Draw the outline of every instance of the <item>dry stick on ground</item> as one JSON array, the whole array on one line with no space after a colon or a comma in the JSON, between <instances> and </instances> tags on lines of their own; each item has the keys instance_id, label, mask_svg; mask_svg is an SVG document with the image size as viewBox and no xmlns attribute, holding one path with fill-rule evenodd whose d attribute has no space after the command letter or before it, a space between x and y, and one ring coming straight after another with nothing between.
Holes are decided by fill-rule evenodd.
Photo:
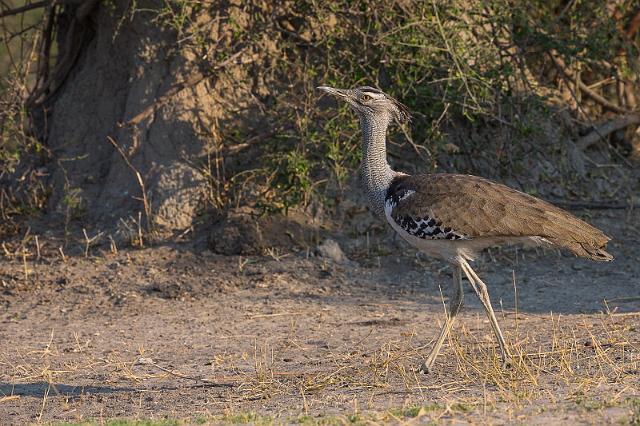
<instances>
[{"instance_id":1,"label":"dry stick on ground","mask_svg":"<svg viewBox=\"0 0 640 426\"><path fill-rule=\"evenodd\" d=\"M142 192L142 198L147 224L148 229L150 229L151 223L151 207L148 200L145 187L144 182L141 175L138 171L132 164L125 153L119 145L115 141L111 136L107 136L108 141L114 146L123 159L127 165L134 173L137 179L139 185Z\"/></svg>"},{"instance_id":2,"label":"dry stick on ground","mask_svg":"<svg viewBox=\"0 0 640 426\"><path fill-rule=\"evenodd\" d=\"M218 387L235 387L235 385L231 383L225 383L215 382L210 380L187 375L180 373L174 371L163 367L159 365L153 360L149 358L140 358L137 360L137 364L144 365L150 365L156 368L173 376L180 378L187 379L202 383L207 386Z\"/></svg>"},{"instance_id":3,"label":"dry stick on ground","mask_svg":"<svg viewBox=\"0 0 640 426\"><path fill-rule=\"evenodd\" d=\"M625 128L632 125L640 124L640 114L627 114L615 118L595 127L593 131L588 134L577 141L576 145L579 149L584 150L601 139L614 132Z\"/></svg>"},{"instance_id":4,"label":"dry stick on ground","mask_svg":"<svg viewBox=\"0 0 640 426\"><path fill-rule=\"evenodd\" d=\"M85 228L82 229L85 239L85 249L84 251L85 257L89 257L89 251L92 243L101 237L104 233L105 232L99 232L98 234L91 238L89 238ZM39 257L39 249L38 251L38 259ZM36 242L37 240L37 235L36 237Z\"/></svg>"}]
</instances>

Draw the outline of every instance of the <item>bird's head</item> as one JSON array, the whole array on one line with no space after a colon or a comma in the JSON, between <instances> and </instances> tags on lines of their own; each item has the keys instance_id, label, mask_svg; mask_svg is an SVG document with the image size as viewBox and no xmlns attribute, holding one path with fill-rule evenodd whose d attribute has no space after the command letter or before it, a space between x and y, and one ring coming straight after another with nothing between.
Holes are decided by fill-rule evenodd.
<instances>
[{"instance_id":1,"label":"bird's head","mask_svg":"<svg viewBox=\"0 0 640 426\"><path fill-rule=\"evenodd\" d=\"M366 86L350 89L338 89L326 86L319 86L318 89L339 99L346 101L357 114L362 118L368 118L376 120L386 120L390 122L392 118L400 124L404 124L410 121L411 116L408 108L390 96L378 89L372 87Z\"/></svg>"}]
</instances>

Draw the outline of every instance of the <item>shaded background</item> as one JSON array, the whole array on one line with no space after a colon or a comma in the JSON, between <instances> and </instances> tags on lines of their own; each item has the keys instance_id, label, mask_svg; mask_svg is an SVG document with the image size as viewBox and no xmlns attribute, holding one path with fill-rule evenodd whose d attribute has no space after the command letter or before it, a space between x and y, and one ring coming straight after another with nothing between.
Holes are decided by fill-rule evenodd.
<instances>
[{"instance_id":1,"label":"shaded background","mask_svg":"<svg viewBox=\"0 0 640 426\"><path fill-rule=\"evenodd\" d=\"M637 111L640 4L637 0L577 1L340 1L322 5L309 1L270 2L254 1L26 1L4 0L1 5L0 215L2 236L16 235L37 224L71 235L87 227L122 244L140 245L187 233L210 234L212 249L225 253L258 252L267 246L292 243L309 244L319 230L338 226L357 235L378 232L353 182L361 154L356 118L346 107L320 96L314 88L321 83L344 88L367 84L380 87L409 106L414 114L411 128L391 130L389 153L392 166L407 173L449 171L479 174L569 207L628 207L637 203L640 116ZM273 221L294 228L295 237L278 242L279 227L272 233ZM244 243L232 237L251 234Z\"/></svg>"}]
</instances>

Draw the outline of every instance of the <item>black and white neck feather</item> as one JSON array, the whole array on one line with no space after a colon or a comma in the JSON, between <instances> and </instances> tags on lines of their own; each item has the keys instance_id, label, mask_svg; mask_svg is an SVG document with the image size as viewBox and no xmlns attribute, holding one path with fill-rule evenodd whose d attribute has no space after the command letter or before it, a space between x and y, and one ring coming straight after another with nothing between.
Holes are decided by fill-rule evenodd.
<instances>
[{"instance_id":1,"label":"black and white neck feather","mask_svg":"<svg viewBox=\"0 0 640 426\"><path fill-rule=\"evenodd\" d=\"M392 119L388 114L380 115L361 115L360 122L362 133L363 155L360 170L360 178L367 194L370 206L377 216L385 217L385 203L388 190L393 180L399 174L390 167L387 160L386 143L386 135L387 129Z\"/></svg>"}]
</instances>

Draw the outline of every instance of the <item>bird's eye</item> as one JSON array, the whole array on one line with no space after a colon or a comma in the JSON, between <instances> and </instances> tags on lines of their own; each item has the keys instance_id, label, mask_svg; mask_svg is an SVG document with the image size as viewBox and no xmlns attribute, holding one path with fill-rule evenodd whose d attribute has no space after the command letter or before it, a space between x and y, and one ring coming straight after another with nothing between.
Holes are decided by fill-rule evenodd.
<instances>
[{"instance_id":1,"label":"bird's eye","mask_svg":"<svg viewBox=\"0 0 640 426\"><path fill-rule=\"evenodd\" d=\"M361 97L361 101L366 102L370 100L371 98L372 97L366 94L363 94Z\"/></svg>"}]
</instances>

